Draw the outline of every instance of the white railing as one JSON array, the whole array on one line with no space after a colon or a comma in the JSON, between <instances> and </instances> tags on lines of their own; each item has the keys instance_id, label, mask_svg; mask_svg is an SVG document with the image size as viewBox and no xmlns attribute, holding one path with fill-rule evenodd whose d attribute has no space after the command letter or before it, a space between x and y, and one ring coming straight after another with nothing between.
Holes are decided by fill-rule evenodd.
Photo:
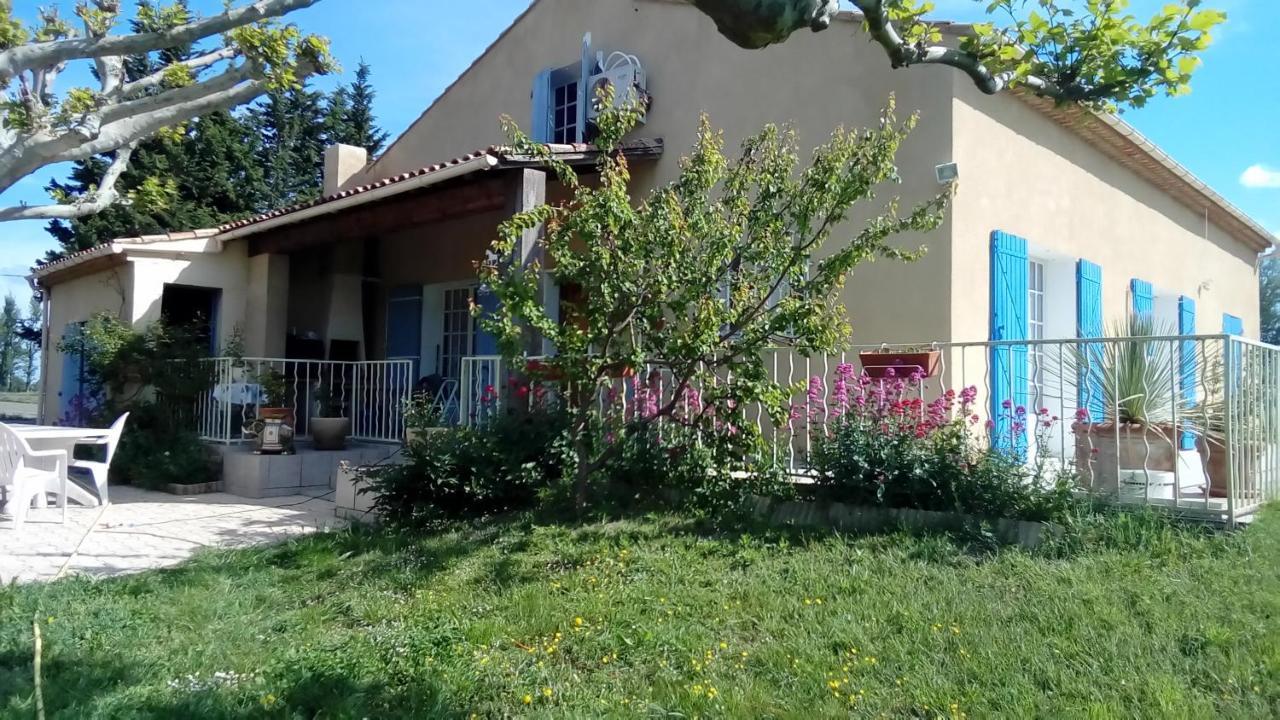
<instances>
[{"instance_id":1,"label":"white railing","mask_svg":"<svg viewBox=\"0 0 1280 720\"><path fill-rule=\"evenodd\" d=\"M741 408L739 421L754 425L773 447L776 461L796 475L809 473L811 453L860 393L870 398L891 384L918 399L921 414L931 399L971 389L975 429L984 442L1074 474L1081 489L1124 502L1142 503L1188 515L1233 522L1280 496L1280 348L1225 335L1204 335L864 346L836 355L807 356L787 349L770 350L765 359L769 378L792 390L783 408L766 408L757 404ZM498 356L464 360L460 396L461 424L473 424L511 404L511 368ZM670 401L675 384L664 370L646 368L601 390L601 404L616 404L624 417ZM934 367L893 366L894 358L913 351L928 360L911 361ZM1140 359L1143 372L1122 369ZM1113 421L1146 417L1146 424ZM732 377L719 376L713 382L732 382Z\"/></svg>"},{"instance_id":2,"label":"white railing","mask_svg":"<svg viewBox=\"0 0 1280 720\"><path fill-rule=\"evenodd\" d=\"M225 357L208 360L213 366L213 386L197 399L195 412L198 432L205 441L236 444L250 439L249 427L263 407L282 407L293 411L296 437L304 439L310 436L310 420L324 410L333 415L349 418L351 422L350 437L355 440L378 442L399 442L404 436L404 405L413 392L415 382L413 362L408 360L353 362ZM283 397L270 397L274 388Z\"/></svg>"}]
</instances>

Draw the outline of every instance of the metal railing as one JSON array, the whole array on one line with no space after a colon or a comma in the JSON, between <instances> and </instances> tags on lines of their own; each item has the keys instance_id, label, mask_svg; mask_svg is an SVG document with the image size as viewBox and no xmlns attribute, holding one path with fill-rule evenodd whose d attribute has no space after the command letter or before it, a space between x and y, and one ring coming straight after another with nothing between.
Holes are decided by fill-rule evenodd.
<instances>
[{"instance_id":1,"label":"metal railing","mask_svg":"<svg viewBox=\"0 0 1280 720\"><path fill-rule=\"evenodd\" d=\"M1124 503L1144 504L1191 516L1233 523L1280 496L1280 348L1226 335L1166 336L860 346L836 355L806 355L787 349L770 350L764 359L769 378L791 391L781 409L752 404L738 409L739 422L753 424L773 447L777 462L796 475L808 474L816 443L826 436L857 396L893 384L897 391L921 399L920 413L931 399L967 390L973 399L971 424L980 442L1074 475L1081 490ZM459 403L461 424L473 425L510 404L512 369L499 356L464 359ZM600 403L617 405L624 418L671 400L675 382L660 368L643 368L601 390ZM731 384L733 377L715 376L710 382Z\"/></svg>"},{"instance_id":2,"label":"metal railing","mask_svg":"<svg viewBox=\"0 0 1280 720\"><path fill-rule=\"evenodd\" d=\"M223 357L211 359L213 381L210 388L197 399L195 411L197 430L203 440L219 443L247 442L253 436L250 428L262 408L286 408L294 413L296 438L309 438L311 417L319 417L322 403L330 415L350 418L351 424L350 437L355 440L378 442L399 442L405 434L404 407L413 391L416 380L412 360L348 362L262 358L240 358Z\"/></svg>"}]
</instances>

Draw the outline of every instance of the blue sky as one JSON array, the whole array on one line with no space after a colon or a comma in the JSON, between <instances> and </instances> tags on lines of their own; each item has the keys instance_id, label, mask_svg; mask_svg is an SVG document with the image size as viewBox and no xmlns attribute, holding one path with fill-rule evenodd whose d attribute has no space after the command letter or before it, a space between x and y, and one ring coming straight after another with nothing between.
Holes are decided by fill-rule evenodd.
<instances>
[{"instance_id":1,"label":"blue sky","mask_svg":"<svg viewBox=\"0 0 1280 720\"><path fill-rule=\"evenodd\" d=\"M1226 10L1230 17L1196 77L1192 95L1177 99L1159 99L1143 110L1126 113L1125 118L1201 178L1272 231L1280 232L1280 101L1280 74L1271 72L1270 28L1280 27L1280 3L1273 0L1206 0L1206 5ZM395 136L405 129L528 4L528 0L486 0L482 3L452 3L441 0L325 0L290 17L305 29L328 37L347 74L319 81L323 88L348 79L361 57L372 65L378 97L376 110L383 126ZM0 262L0 275L19 275L52 244L41 222L0 223L4 254ZM57 167L44 169L5 192L0 199L4 204L47 202L42 186L66 171ZM986 3L973 0L936 0L934 17L961 20L977 19ZM72 0L14 0L14 13L25 19L35 18L36 6L59 5L70 16ZM1133 0L1134 10L1142 17L1167 0ZM25 282L4 276L0 288L25 297ZM222 5L218 0L193 0L192 7L211 13ZM70 71L59 87L81 81Z\"/></svg>"}]
</instances>

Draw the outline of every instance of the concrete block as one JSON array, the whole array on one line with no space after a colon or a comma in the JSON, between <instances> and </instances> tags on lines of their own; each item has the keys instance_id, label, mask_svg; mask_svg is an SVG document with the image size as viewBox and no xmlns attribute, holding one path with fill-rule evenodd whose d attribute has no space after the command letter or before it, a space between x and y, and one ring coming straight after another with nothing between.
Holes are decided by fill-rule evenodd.
<instances>
[{"instance_id":1,"label":"concrete block","mask_svg":"<svg viewBox=\"0 0 1280 720\"><path fill-rule=\"evenodd\" d=\"M294 455L261 456L267 463L266 483L265 488L272 489L290 488L295 490L301 486L302 464L302 456Z\"/></svg>"}]
</instances>

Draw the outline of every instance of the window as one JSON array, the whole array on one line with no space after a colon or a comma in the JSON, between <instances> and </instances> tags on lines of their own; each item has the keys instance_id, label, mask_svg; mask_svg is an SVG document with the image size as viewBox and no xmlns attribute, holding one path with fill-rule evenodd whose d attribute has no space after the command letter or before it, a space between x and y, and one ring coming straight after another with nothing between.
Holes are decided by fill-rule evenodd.
<instances>
[{"instance_id":1,"label":"window","mask_svg":"<svg viewBox=\"0 0 1280 720\"><path fill-rule=\"evenodd\" d=\"M191 286L166 283L163 287L161 301L161 316L165 323L173 327L182 327L194 332L202 342L207 343L211 353L217 353L217 322L222 290L218 288Z\"/></svg>"},{"instance_id":2,"label":"window","mask_svg":"<svg viewBox=\"0 0 1280 720\"><path fill-rule=\"evenodd\" d=\"M574 143L578 141L578 118L579 84L578 80L571 80L555 86L553 92L553 122L551 130L551 142L556 143Z\"/></svg>"},{"instance_id":3,"label":"window","mask_svg":"<svg viewBox=\"0 0 1280 720\"><path fill-rule=\"evenodd\" d=\"M474 335L474 327L471 312L471 305L473 298L473 287L462 287L445 290L443 301L443 325L441 337L442 343L438 373L448 379L457 379L461 377L461 369L462 359L471 354Z\"/></svg>"},{"instance_id":4,"label":"window","mask_svg":"<svg viewBox=\"0 0 1280 720\"><path fill-rule=\"evenodd\" d=\"M1042 340L1046 339L1045 326L1045 267L1043 263L1032 258L1028 263L1028 290L1027 315L1028 340ZM1045 358L1043 345L1033 344L1028 347L1030 396L1034 408L1038 408L1044 406L1043 387Z\"/></svg>"}]
</instances>

